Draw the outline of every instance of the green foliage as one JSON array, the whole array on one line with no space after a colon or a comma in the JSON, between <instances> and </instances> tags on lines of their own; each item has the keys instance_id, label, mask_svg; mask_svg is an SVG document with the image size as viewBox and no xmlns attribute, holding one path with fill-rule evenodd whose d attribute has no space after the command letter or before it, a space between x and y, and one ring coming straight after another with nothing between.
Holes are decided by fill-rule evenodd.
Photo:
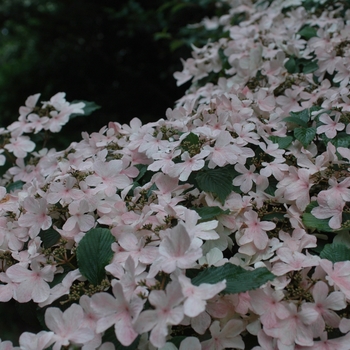
<instances>
[{"instance_id":1,"label":"green foliage","mask_svg":"<svg viewBox=\"0 0 350 350\"><path fill-rule=\"evenodd\" d=\"M116 240L108 229L100 228L95 228L88 231L79 243L77 250L78 267L83 276L87 278L91 284L98 285L102 281L105 276L105 267L111 260L113 256L113 252L110 245Z\"/></svg>"},{"instance_id":2,"label":"green foliage","mask_svg":"<svg viewBox=\"0 0 350 350\"><path fill-rule=\"evenodd\" d=\"M317 61L313 61L308 59L303 58L299 58L292 56L286 61L285 66L285 67L290 74L300 73L307 74L311 73L317 70L318 66Z\"/></svg>"},{"instance_id":3,"label":"green foliage","mask_svg":"<svg viewBox=\"0 0 350 350\"><path fill-rule=\"evenodd\" d=\"M59 233L51 227L47 230L41 230L39 234L39 236L41 239L43 243L44 248L49 248L51 247L58 242L61 237Z\"/></svg>"},{"instance_id":4,"label":"green foliage","mask_svg":"<svg viewBox=\"0 0 350 350\"><path fill-rule=\"evenodd\" d=\"M306 127L307 127L307 123L308 123L311 117L310 110L308 109L306 109L299 112L290 112L290 117L284 118L285 121L294 123L301 126Z\"/></svg>"},{"instance_id":5,"label":"green foliage","mask_svg":"<svg viewBox=\"0 0 350 350\"><path fill-rule=\"evenodd\" d=\"M200 215L201 219L201 221L207 221L215 219L218 216L224 214L229 214L229 210L224 210L219 207L215 206L213 207L209 207L191 208L194 210Z\"/></svg>"},{"instance_id":6,"label":"green foliage","mask_svg":"<svg viewBox=\"0 0 350 350\"><path fill-rule=\"evenodd\" d=\"M316 37L317 35L317 30L313 27L306 25L308 26L304 26L298 33L303 39L308 40L313 37Z\"/></svg>"},{"instance_id":7,"label":"green foliage","mask_svg":"<svg viewBox=\"0 0 350 350\"><path fill-rule=\"evenodd\" d=\"M310 128L298 128L294 129L294 135L297 140L306 148L313 140L316 134L316 128L312 127L308 127Z\"/></svg>"},{"instance_id":8,"label":"green foliage","mask_svg":"<svg viewBox=\"0 0 350 350\"><path fill-rule=\"evenodd\" d=\"M24 182L23 182L19 180L20 181L17 181L13 182L6 186L6 190L8 194L9 193L13 191L15 191L19 189L23 189L22 188L24 184Z\"/></svg>"},{"instance_id":9,"label":"green foliage","mask_svg":"<svg viewBox=\"0 0 350 350\"><path fill-rule=\"evenodd\" d=\"M340 147L349 148L350 146L350 135L344 132L340 132L332 139L326 139L330 142L337 148Z\"/></svg>"},{"instance_id":10,"label":"green foliage","mask_svg":"<svg viewBox=\"0 0 350 350\"><path fill-rule=\"evenodd\" d=\"M330 260L334 263L344 261L349 261L350 259L350 247L349 249L346 245L339 243L334 243L330 244L326 244L322 251L321 250L320 256L321 258Z\"/></svg>"},{"instance_id":11,"label":"green foliage","mask_svg":"<svg viewBox=\"0 0 350 350\"><path fill-rule=\"evenodd\" d=\"M277 143L280 149L285 149L292 143L293 139L294 138L290 136L284 137L274 136L270 136L269 138L272 142Z\"/></svg>"},{"instance_id":12,"label":"green foliage","mask_svg":"<svg viewBox=\"0 0 350 350\"><path fill-rule=\"evenodd\" d=\"M198 273L198 275L191 280L192 284L198 286L203 283L215 284L225 279L226 281L226 288L221 292L224 294L233 294L240 293L259 288L262 285L269 281L273 280L275 277L267 268L258 268L252 271L246 270L239 266L227 262L225 265L218 267L212 266Z\"/></svg>"},{"instance_id":13,"label":"green foliage","mask_svg":"<svg viewBox=\"0 0 350 350\"><path fill-rule=\"evenodd\" d=\"M329 219L319 219L312 215L311 212L312 209L318 206L318 202L314 201L307 206L303 215L302 216L302 221L304 225L308 228L312 229L316 229L320 232L333 232L334 230L328 226Z\"/></svg>"},{"instance_id":14,"label":"green foliage","mask_svg":"<svg viewBox=\"0 0 350 350\"><path fill-rule=\"evenodd\" d=\"M199 189L203 191L212 193L215 196L224 204L226 197L232 192L233 188L232 182L235 177L237 173L232 165L229 165L224 167L220 168L209 169L209 168L203 170L198 173L195 178L198 184Z\"/></svg>"}]
</instances>

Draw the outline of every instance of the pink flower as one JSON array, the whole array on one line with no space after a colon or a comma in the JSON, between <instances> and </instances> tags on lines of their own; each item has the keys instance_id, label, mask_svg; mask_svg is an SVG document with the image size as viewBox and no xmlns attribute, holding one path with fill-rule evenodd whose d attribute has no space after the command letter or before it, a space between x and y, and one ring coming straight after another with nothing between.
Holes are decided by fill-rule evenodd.
<instances>
[{"instance_id":1,"label":"pink flower","mask_svg":"<svg viewBox=\"0 0 350 350\"><path fill-rule=\"evenodd\" d=\"M242 320L235 319L230 319L221 330L219 321L214 321L210 327L211 337L209 340L202 342L202 350L223 350L228 348L232 348L245 349L244 342L239 334L245 330L245 326Z\"/></svg>"},{"instance_id":2,"label":"pink flower","mask_svg":"<svg viewBox=\"0 0 350 350\"><path fill-rule=\"evenodd\" d=\"M23 206L26 212L20 216L18 220L18 224L22 227L29 227L29 234L32 239L39 234L41 229L46 230L51 227L52 221L51 217L48 215L48 210L47 203L46 199L42 198L36 199L32 197L27 197L24 201Z\"/></svg>"},{"instance_id":3,"label":"pink flower","mask_svg":"<svg viewBox=\"0 0 350 350\"><path fill-rule=\"evenodd\" d=\"M263 111L270 112L274 110L275 106L275 98L273 95L269 95L268 97L268 94L266 90L262 88L261 87L258 91L257 97L256 98L256 102L259 108Z\"/></svg>"},{"instance_id":4,"label":"pink flower","mask_svg":"<svg viewBox=\"0 0 350 350\"><path fill-rule=\"evenodd\" d=\"M95 220L93 216L89 214L85 214L90 211L88 203L85 199L80 201L75 201L69 204L69 210L70 216L65 223L62 228L63 230L70 231L74 229L77 224L81 231L85 232L91 229L95 225Z\"/></svg>"},{"instance_id":5,"label":"pink flower","mask_svg":"<svg viewBox=\"0 0 350 350\"><path fill-rule=\"evenodd\" d=\"M10 138L10 143L7 144L3 147L5 148L9 151L13 153L17 158L24 158L26 157L28 152L32 152L35 148L35 143L31 141L30 140L28 136L19 136L16 138Z\"/></svg>"},{"instance_id":6,"label":"pink flower","mask_svg":"<svg viewBox=\"0 0 350 350\"><path fill-rule=\"evenodd\" d=\"M349 348L350 337L350 333L349 333L344 336L343 336L336 338L328 339L328 334L327 332L323 332L320 336L320 340L314 341L312 348L312 350L348 350ZM309 347L298 346L295 350L310 350L311 348Z\"/></svg>"},{"instance_id":7,"label":"pink flower","mask_svg":"<svg viewBox=\"0 0 350 350\"><path fill-rule=\"evenodd\" d=\"M172 169L168 174L172 177L176 177L178 176L180 181L186 181L190 175L193 171L197 171L203 168L205 163L203 159L204 158L210 154L210 150L202 150L199 154L195 154L192 158L187 151L182 154L181 158L183 162L177 163L176 163Z\"/></svg>"},{"instance_id":8,"label":"pink flower","mask_svg":"<svg viewBox=\"0 0 350 350\"><path fill-rule=\"evenodd\" d=\"M120 283L115 281L113 285L113 296L104 292L94 294L91 299L91 308L98 314L99 318L97 322L96 332L100 333L114 325L116 336L123 346L129 346L134 341L138 335L134 328L133 324L139 315L143 307L144 301L138 297L124 294L122 286Z\"/></svg>"},{"instance_id":9,"label":"pink flower","mask_svg":"<svg viewBox=\"0 0 350 350\"><path fill-rule=\"evenodd\" d=\"M208 167L213 168L217 166L221 167L227 164L235 164L238 158L236 154L238 152L239 154L239 148L232 144L233 139L229 132L223 130L217 137L214 147L206 146L205 145L204 150L209 150L210 152L208 157L209 161Z\"/></svg>"},{"instance_id":10,"label":"pink flower","mask_svg":"<svg viewBox=\"0 0 350 350\"><path fill-rule=\"evenodd\" d=\"M318 194L317 201L319 206L312 209L310 213L319 219L325 219L330 218L329 222L329 226L334 229L338 229L341 227L342 219L342 215L345 204L341 199L337 198L327 195L327 191L323 191Z\"/></svg>"},{"instance_id":11,"label":"pink flower","mask_svg":"<svg viewBox=\"0 0 350 350\"><path fill-rule=\"evenodd\" d=\"M81 306L77 304L73 304L63 312L59 309L55 307L51 307L46 310L45 315L45 324L50 330L54 332L52 339L55 343L52 350L60 350L62 346L68 346L70 342L81 345L91 340L94 336L94 332L87 328L81 328L82 323L84 318L84 314L83 310Z\"/></svg>"},{"instance_id":12,"label":"pink flower","mask_svg":"<svg viewBox=\"0 0 350 350\"><path fill-rule=\"evenodd\" d=\"M79 278L83 277L82 276L79 270L80 269L76 269L67 273L65 277L63 278L62 282L57 284L50 290L50 294L48 298L44 301L40 303L39 304L40 308L51 304L56 300L64 295L65 295L69 294L72 283Z\"/></svg>"},{"instance_id":13,"label":"pink flower","mask_svg":"<svg viewBox=\"0 0 350 350\"><path fill-rule=\"evenodd\" d=\"M35 334L27 332L22 333L19 339L19 342L21 350L40 350L47 349L53 342L53 337L54 333L52 332L51 332L42 331L37 334Z\"/></svg>"},{"instance_id":14,"label":"pink flower","mask_svg":"<svg viewBox=\"0 0 350 350\"><path fill-rule=\"evenodd\" d=\"M318 134L325 133L326 136L331 139L335 137L337 133L337 131L341 131L345 128L345 124L343 123L339 123L340 116L339 114L334 117L334 120L330 118L330 117L326 112L319 117L319 120L325 125L322 125L317 128L317 132Z\"/></svg>"},{"instance_id":15,"label":"pink flower","mask_svg":"<svg viewBox=\"0 0 350 350\"><path fill-rule=\"evenodd\" d=\"M154 160L155 161L148 166L148 170L155 171L161 170L164 174L168 174L171 170L174 165L173 159L180 155L181 154L181 150L177 150L165 152L163 152L165 151L157 152L151 155Z\"/></svg>"},{"instance_id":16,"label":"pink flower","mask_svg":"<svg viewBox=\"0 0 350 350\"><path fill-rule=\"evenodd\" d=\"M186 299L184 303L184 314L190 317L195 317L205 310L206 300L210 299L220 292L226 288L226 280L213 284L202 283L201 285L197 286L192 285L191 280L184 275L179 275L178 279L181 285L182 292Z\"/></svg>"},{"instance_id":17,"label":"pink flower","mask_svg":"<svg viewBox=\"0 0 350 350\"><path fill-rule=\"evenodd\" d=\"M260 221L256 212L252 210L244 213L245 221L244 223L246 227L241 230L242 234L238 234L238 238L237 242L241 245L247 244L248 243L253 242L256 247L260 250L262 250L266 248L268 244L269 240L266 231L273 230L276 226L274 223L266 221Z\"/></svg>"},{"instance_id":18,"label":"pink flower","mask_svg":"<svg viewBox=\"0 0 350 350\"><path fill-rule=\"evenodd\" d=\"M258 174L254 172L257 168L253 165L250 166L249 170L245 168L245 166L241 164L236 164L235 166L235 170L242 174L237 176L233 179L233 185L236 186L240 186L240 190L245 193L248 193L251 189L253 185L253 180L255 183L258 176Z\"/></svg>"},{"instance_id":19,"label":"pink flower","mask_svg":"<svg viewBox=\"0 0 350 350\"><path fill-rule=\"evenodd\" d=\"M43 302L49 297L50 293L50 288L47 282L51 282L53 280L54 274L56 267L50 265L46 265L41 270L38 262L34 260L31 265L31 271L19 264L13 265L7 269L6 273L9 278L15 283L19 283L15 290L14 298L21 303L24 303L32 300L37 303Z\"/></svg>"},{"instance_id":20,"label":"pink flower","mask_svg":"<svg viewBox=\"0 0 350 350\"><path fill-rule=\"evenodd\" d=\"M346 305L345 295L341 292L334 291L328 295L329 289L326 283L322 281L318 281L315 285L312 290L313 300L314 298L314 303L308 303L304 304L303 308L306 309L310 308L314 310L318 313L318 317L313 324L313 328L319 332L315 333L320 335L325 328L325 324L333 328L338 328L340 320L340 316L332 310L341 310L345 308L347 304Z\"/></svg>"},{"instance_id":21,"label":"pink flower","mask_svg":"<svg viewBox=\"0 0 350 350\"><path fill-rule=\"evenodd\" d=\"M158 252L158 248L154 246L149 245L145 245L145 238L138 239L133 233L125 233L120 236L118 240L119 245L121 246L123 250L117 253L114 262L125 262L129 256L134 260L136 267L140 261L142 264L150 264L154 261L157 256Z\"/></svg>"},{"instance_id":22,"label":"pink flower","mask_svg":"<svg viewBox=\"0 0 350 350\"><path fill-rule=\"evenodd\" d=\"M281 107L285 113L301 111L304 108L300 106L298 96L300 93L304 88L302 87L293 86L293 89L286 89L284 93L284 95L278 96L276 99L277 104L281 106Z\"/></svg>"},{"instance_id":23,"label":"pink flower","mask_svg":"<svg viewBox=\"0 0 350 350\"><path fill-rule=\"evenodd\" d=\"M261 323L267 328L273 328L280 320L289 317L289 311L287 307L286 308L286 303L282 301L284 297L284 293L279 290L274 290L269 286L262 289L254 290L249 292L250 297L250 302L254 312L260 316Z\"/></svg>"},{"instance_id":24,"label":"pink flower","mask_svg":"<svg viewBox=\"0 0 350 350\"><path fill-rule=\"evenodd\" d=\"M76 178L70 176L66 178L64 182L52 182L49 189L49 192L46 198L49 203L54 204L58 202L63 205L69 204L74 200L79 200L83 198L84 194L81 190L75 187L77 183Z\"/></svg>"},{"instance_id":25,"label":"pink flower","mask_svg":"<svg viewBox=\"0 0 350 350\"><path fill-rule=\"evenodd\" d=\"M130 185L131 181L126 175L121 173L123 169L123 164L122 160L112 160L109 162L104 162L99 160L95 160L94 165L95 175L90 175L85 179L86 183L90 186L96 186L97 191L103 190L107 196L113 196L117 191L117 189L123 189L129 185Z\"/></svg>"},{"instance_id":26,"label":"pink flower","mask_svg":"<svg viewBox=\"0 0 350 350\"><path fill-rule=\"evenodd\" d=\"M165 338L168 334L168 327L172 325L176 325L180 323L184 316L183 306L179 303L183 302L184 297L181 291L181 287L178 282L175 281L168 284L165 291L161 290L152 290L148 299L150 303L154 308L143 311L138 318L135 324L135 329L140 334L151 330L150 340L153 345L160 348L165 345Z\"/></svg>"},{"instance_id":27,"label":"pink flower","mask_svg":"<svg viewBox=\"0 0 350 350\"><path fill-rule=\"evenodd\" d=\"M296 181L292 181L286 186L280 182L276 185L278 189L284 187L284 197L286 200L295 201L296 205L300 210L304 210L310 202L310 198L309 191L313 184L312 180L310 180L310 174L308 170L304 169L298 169L296 175Z\"/></svg>"},{"instance_id":28,"label":"pink flower","mask_svg":"<svg viewBox=\"0 0 350 350\"><path fill-rule=\"evenodd\" d=\"M326 279L328 281L329 285L334 286L340 289L340 291L344 293L347 299L350 299L350 261L343 261L334 263L333 265L331 261L324 259L320 259L320 265L327 274Z\"/></svg>"},{"instance_id":29,"label":"pink flower","mask_svg":"<svg viewBox=\"0 0 350 350\"><path fill-rule=\"evenodd\" d=\"M152 263L150 270L149 277L154 277L160 270L169 273L175 271L176 267L184 269L193 267L195 263L202 255L202 250L199 245L201 244L200 240L193 240L190 236L184 224L180 223L171 230L170 234L165 237L159 246L159 257Z\"/></svg>"},{"instance_id":30,"label":"pink flower","mask_svg":"<svg viewBox=\"0 0 350 350\"><path fill-rule=\"evenodd\" d=\"M85 103L82 102L78 103L69 105L69 103L65 103L64 105L60 103L54 103L56 110L50 112L50 117L45 126L45 130L49 130L54 133L59 132L62 128L62 126L66 124L69 120L69 116L72 114L83 114L84 112L83 108L85 105Z\"/></svg>"},{"instance_id":31,"label":"pink flower","mask_svg":"<svg viewBox=\"0 0 350 350\"><path fill-rule=\"evenodd\" d=\"M297 251L293 251L288 248L283 247L278 249L277 253L278 257L281 261L274 264L272 268L271 272L277 275L277 276L281 276L291 271L297 271L302 270L302 268L313 266L317 266L319 264L318 257L310 255L311 254L306 253L306 255Z\"/></svg>"},{"instance_id":32,"label":"pink flower","mask_svg":"<svg viewBox=\"0 0 350 350\"><path fill-rule=\"evenodd\" d=\"M313 346L313 334L311 326L313 322L317 319L318 313L311 309L303 309L300 311L298 311L296 305L292 303L286 305L289 312L289 316L283 319L278 321L272 328L268 328L264 327L265 333L270 336L278 339L283 345L287 345L291 346L295 344L306 346Z\"/></svg>"}]
</instances>

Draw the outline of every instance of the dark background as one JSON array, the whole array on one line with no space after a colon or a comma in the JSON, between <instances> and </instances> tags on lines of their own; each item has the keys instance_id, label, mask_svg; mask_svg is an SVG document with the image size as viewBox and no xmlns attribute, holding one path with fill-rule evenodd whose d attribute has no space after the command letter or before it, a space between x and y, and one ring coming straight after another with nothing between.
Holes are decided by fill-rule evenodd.
<instances>
[{"instance_id":1,"label":"dark background","mask_svg":"<svg viewBox=\"0 0 350 350\"><path fill-rule=\"evenodd\" d=\"M79 141L81 131L94 132L111 121L126 123L134 117L140 118L143 122L154 121L165 116L166 108L174 106L174 102L184 94L190 83L178 88L172 74L176 71L182 70L181 57L186 58L190 56L192 44L201 45L208 41L208 33L202 28L189 29L186 25L199 22L202 18L220 14L224 10L216 7L213 0L175 0L171 1L153 0L98 0L0 0L0 126L6 126L18 118L18 109L29 95L42 92L41 100L47 100L57 92L66 92L67 101L78 100L93 101L103 107L88 118L75 118L64 130L64 137Z\"/></svg>"}]
</instances>

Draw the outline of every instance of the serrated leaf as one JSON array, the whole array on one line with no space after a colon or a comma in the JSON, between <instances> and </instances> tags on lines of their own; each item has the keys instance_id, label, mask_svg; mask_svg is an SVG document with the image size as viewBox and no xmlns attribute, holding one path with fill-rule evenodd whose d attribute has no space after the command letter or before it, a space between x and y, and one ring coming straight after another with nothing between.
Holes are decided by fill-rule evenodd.
<instances>
[{"instance_id":1,"label":"serrated leaf","mask_svg":"<svg viewBox=\"0 0 350 350\"><path fill-rule=\"evenodd\" d=\"M330 244L326 244L323 250L321 251L320 256L322 259L326 259L331 261L334 263L342 261L346 261L350 260L350 248L349 248L343 244L337 243L334 243Z\"/></svg>"},{"instance_id":2,"label":"serrated leaf","mask_svg":"<svg viewBox=\"0 0 350 350\"><path fill-rule=\"evenodd\" d=\"M224 210L219 207L215 206L214 207L210 207L192 208L192 209L196 211L200 216L202 221L208 221L214 219L218 216L222 214L229 214L229 210Z\"/></svg>"},{"instance_id":3,"label":"serrated leaf","mask_svg":"<svg viewBox=\"0 0 350 350\"><path fill-rule=\"evenodd\" d=\"M307 213L305 212L302 216L302 221L303 223L307 228L316 229L321 232L334 232L334 230L328 226L329 219L318 219L311 214L312 213Z\"/></svg>"},{"instance_id":4,"label":"serrated leaf","mask_svg":"<svg viewBox=\"0 0 350 350\"><path fill-rule=\"evenodd\" d=\"M40 239L41 238L43 245L45 249L51 247L58 242L61 237L61 235L55 230L52 228L47 229L49 230L41 230L39 234Z\"/></svg>"},{"instance_id":5,"label":"serrated leaf","mask_svg":"<svg viewBox=\"0 0 350 350\"><path fill-rule=\"evenodd\" d=\"M84 112L84 114L83 115L87 116L91 114L96 110L102 108L94 102L91 102L83 100L75 100L70 103L74 104L72 103L78 103L82 102L86 105L82 108ZM73 118L77 116L82 116L82 114L73 114L69 117L72 118Z\"/></svg>"},{"instance_id":6,"label":"serrated leaf","mask_svg":"<svg viewBox=\"0 0 350 350\"><path fill-rule=\"evenodd\" d=\"M24 184L24 182L23 182L19 180L20 181L16 181L6 186L6 190L8 194L9 193L17 190L18 189L22 189L22 188Z\"/></svg>"},{"instance_id":7,"label":"serrated leaf","mask_svg":"<svg viewBox=\"0 0 350 350\"><path fill-rule=\"evenodd\" d=\"M294 138L290 136L282 137L272 135L268 138L274 143L277 143L279 148L281 149L285 149L292 143L293 139Z\"/></svg>"},{"instance_id":8,"label":"serrated leaf","mask_svg":"<svg viewBox=\"0 0 350 350\"><path fill-rule=\"evenodd\" d=\"M308 123L311 117L310 110L308 109L304 109L304 110L297 112L290 112L290 116L293 117L295 117L302 120L306 123Z\"/></svg>"},{"instance_id":9,"label":"serrated leaf","mask_svg":"<svg viewBox=\"0 0 350 350\"><path fill-rule=\"evenodd\" d=\"M259 288L262 285L269 281L273 280L276 277L266 268L259 268L250 271L230 263L226 263L225 265L217 267L212 266L200 272L197 276L192 279L192 284L198 286L203 283L215 284L225 279L226 281L226 288L221 292L224 294L233 294L240 293Z\"/></svg>"},{"instance_id":10,"label":"serrated leaf","mask_svg":"<svg viewBox=\"0 0 350 350\"><path fill-rule=\"evenodd\" d=\"M338 133L336 137L332 139L329 139L329 143L330 141L336 148L340 147L349 148L350 146L350 135L347 134L343 132L342 133Z\"/></svg>"},{"instance_id":11,"label":"serrated leaf","mask_svg":"<svg viewBox=\"0 0 350 350\"><path fill-rule=\"evenodd\" d=\"M319 68L317 61L311 61L307 63L303 66L303 68L302 72L305 74L307 74L311 73L315 71Z\"/></svg>"},{"instance_id":12,"label":"serrated leaf","mask_svg":"<svg viewBox=\"0 0 350 350\"><path fill-rule=\"evenodd\" d=\"M289 73L291 74L299 72L298 71L298 69L296 61L292 56L285 64L286 65L284 65L288 72Z\"/></svg>"},{"instance_id":13,"label":"serrated leaf","mask_svg":"<svg viewBox=\"0 0 350 350\"><path fill-rule=\"evenodd\" d=\"M300 118L291 116L292 117L287 117L283 119L285 121L291 123L293 123L306 128L307 127L307 123L301 119Z\"/></svg>"},{"instance_id":14,"label":"serrated leaf","mask_svg":"<svg viewBox=\"0 0 350 350\"><path fill-rule=\"evenodd\" d=\"M306 40L308 40L313 37L317 36L317 30L314 28L309 26L305 26L296 34L298 34L303 38Z\"/></svg>"},{"instance_id":15,"label":"serrated leaf","mask_svg":"<svg viewBox=\"0 0 350 350\"><path fill-rule=\"evenodd\" d=\"M300 141L302 145L306 148L313 140L315 138L316 132L316 128L312 127L308 128L298 128L294 129L294 135L296 139Z\"/></svg>"},{"instance_id":16,"label":"serrated leaf","mask_svg":"<svg viewBox=\"0 0 350 350\"><path fill-rule=\"evenodd\" d=\"M198 173L195 178L199 187L203 191L212 193L218 197L221 202L224 203L226 198L232 191L233 186L232 185L233 178L236 176L236 172L232 166L228 166L221 168L207 169Z\"/></svg>"},{"instance_id":17,"label":"serrated leaf","mask_svg":"<svg viewBox=\"0 0 350 350\"><path fill-rule=\"evenodd\" d=\"M78 244L77 252L78 267L83 276L87 278L92 285L98 285L102 281L105 276L105 267L111 260L113 256L113 252L110 245L115 242L115 238L108 229L100 228L95 228L88 231Z\"/></svg>"}]
</instances>

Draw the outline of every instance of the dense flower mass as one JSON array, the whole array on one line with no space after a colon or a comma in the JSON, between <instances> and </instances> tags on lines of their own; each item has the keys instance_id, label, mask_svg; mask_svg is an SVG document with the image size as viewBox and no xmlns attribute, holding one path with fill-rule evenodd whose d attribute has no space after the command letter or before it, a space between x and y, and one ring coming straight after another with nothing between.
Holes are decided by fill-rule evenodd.
<instances>
[{"instance_id":1,"label":"dense flower mass","mask_svg":"<svg viewBox=\"0 0 350 350\"><path fill-rule=\"evenodd\" d=\"M246 349L263 350L350 349L350 204L350 91L350 7L347 1L298 0L270 1L230 0L217 3L229 5L229 12L220 18L206 19L199 25L220 34L220 39L201 48L193 47L193 57L183 61L183 71L174 73L179 85L192 79L192 86L173 109L167 109L165 119L143 125L136 117L127 126L114 122L90 135L83 133L82 140L61 151L46 148L47 134L60 131L72 116L87 114L95 107L84 102L68 103L63 92L40 104L38 94L28 97L17 121L1 131L0 161L4 169L0 184L0 302L34 303L46 329L35 333L23 332L16 347L6 340L0 341L0 347L7 349L59 349L63 347L108 350L117 349Z\"/></svg>"}]
</instances>

